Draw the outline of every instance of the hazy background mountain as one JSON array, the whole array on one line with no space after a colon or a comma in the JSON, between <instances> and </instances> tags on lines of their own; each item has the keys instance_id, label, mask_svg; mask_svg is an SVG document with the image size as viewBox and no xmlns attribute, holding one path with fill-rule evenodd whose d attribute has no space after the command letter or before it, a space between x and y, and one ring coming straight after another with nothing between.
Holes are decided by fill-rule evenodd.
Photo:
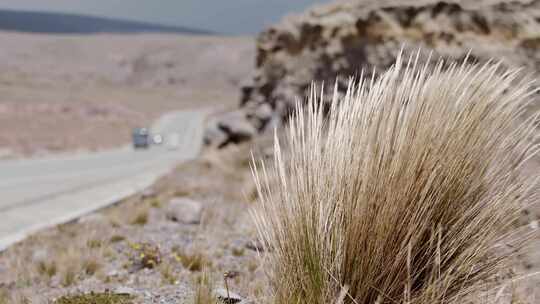
<instances>
[{"instance_id":1,"label":"hazy background mountain","mask_svg":"<svg viewBox=\"0 0 540 304\"><path fill-rule=\"evenodd\" d=\"M156 1L140 0L12 0L0 0L0 9L6 9L42 12L59 12L106 17L116 19L141 21L159 24L165 24L175 26L183 26L215 32L231 34L255 34L278 21L286 14L302 12L306 7L316 3L325 3L329 0L229 0L225 1L207 0L162 0Z\"/></svg>"},{"instance_id":2,"label":"hazy background mountain","mask_svg":"<svg viewBox=\"0 0 540 304\"><path fill-rule=\"evenodd\" d=\"M0 10L0 30L20 31L24 32L45 33L63 33L78 34L101 33L126 33L149 32L176 33L205 34L209 32L185 27L175 26L168 26L151 23L129 21L117 19L88 16L73 14L38 12L34 12L7 10Z\"/></svg>"}]
</instances>

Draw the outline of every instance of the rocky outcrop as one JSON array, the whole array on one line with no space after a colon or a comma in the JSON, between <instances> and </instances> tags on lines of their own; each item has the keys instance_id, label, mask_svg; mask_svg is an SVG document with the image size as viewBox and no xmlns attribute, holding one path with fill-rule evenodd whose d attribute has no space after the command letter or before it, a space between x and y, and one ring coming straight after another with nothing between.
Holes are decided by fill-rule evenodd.
<instances>
[{"instance_id":1,"label":"rocky outcrop","mask_svg":"<svg viewBox=\"0 0 540 304\"><path fill-rule=\"evenodd\" d=\"M492 58L503 60L505 65L525 67L535 71L540 69L540 0L509 1L495 0L462 1L404 0L358 0L353 1L338 1L328 5L316 7L301 15L287 17L279 24L268 29L259 35L257 42L256 72L252 80L242 87L242 96L240 106L244 121L249 121L255 129L261 132L269 129L287 116L296 101L304 99L313 80L319 83L333 84L337 80L338 86L344 90L349 76L357 76L362 72L366 76L391 65L402 48L407 52L414 52L422 47L421 61L426 61L431 50L437 58L462 60L468 56L470 61L485 61ZM221 144L231 142L231 138L238 138L234 132L228 132ZM218 123L228 130L229 118ZM243 135L242 140L250 138Z\"/></svg>"}]
</instances>

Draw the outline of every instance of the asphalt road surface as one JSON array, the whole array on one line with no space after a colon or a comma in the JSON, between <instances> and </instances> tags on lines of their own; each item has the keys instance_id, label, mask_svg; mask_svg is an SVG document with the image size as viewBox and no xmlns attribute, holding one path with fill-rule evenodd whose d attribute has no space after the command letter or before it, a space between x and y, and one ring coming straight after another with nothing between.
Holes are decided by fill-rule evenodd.
<instances>
[{"instance_id":1,"label":"asphalt road surface","mask_svg":"<svg viewBox=\"0 0 540 304\"><path fill-rule=\"evenodd\" d=\"M165 142L160 146L153 146L148 149L135 150L130 146L116 150L96 153L35 159L0 161L0 251L39 230L72 220L113 203L144 189L152 184L160 177L172 169L178 163L195 158L198 154L202 145L203 129L205 113L192 111L194 112L176 112L165 115L151 127L151 132L163 134L163 139L174 138L174 148Z\"/></svg>"}]
</instances>

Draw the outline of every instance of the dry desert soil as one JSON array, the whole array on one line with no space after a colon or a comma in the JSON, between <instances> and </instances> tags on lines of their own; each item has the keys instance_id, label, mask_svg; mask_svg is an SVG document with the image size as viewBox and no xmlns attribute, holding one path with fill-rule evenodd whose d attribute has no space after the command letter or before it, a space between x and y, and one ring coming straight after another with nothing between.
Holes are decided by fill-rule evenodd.
<instances>
[{"instance_id":1,"label":"dry desert soil","mask_svg":"<svg viewBox=\"0 0 540 304\"><path fill-rule=\"evenodd\" d=\"M254 142L236 146L229 146L219 151L208 149L198 159L182 165L156 183L150 190L126 199L115 205L75 221L43 231L0 254L0 303L88 303L84 302L63 302L62 296L94 292L113 292L127 295L132 303L193 303L198 292L227 286L234 292L261 304L268 287L259 258L266 253L257 251L256 235L250 212L256 204L257 198L249 167L251 150L257 157L266 158L271 154L271 140L263 136ZM218 111L236 107L238 102L239 84L248 77L254 65L254 42L252 37L229 37L162 35L120 35L60 36L10 33L4 32L0 37L0 158L23 157L78 150L92 150L112 148L129 143L129 132L132 127L149 124L162 113L172 110L200 108L212 108ZM527 278L507 288L518 290L519 301L533 304L540 296L540 280L536 276ZM174 211L172 199L190 200L202 208L198 222L182 221L170 216ZM538 243L540 236L537 229L529 256L521 257L515 262L522 273L534 273L540 270ZM538 223L540 211L532 207L523 217L522 224ZM527 174L537 174L540 161L528 168Z\"/></svg>"},{"instance_id":2,"label":"dry desert soil","mask_svg":"<svg viewBox=\"0 0 540 304\"><path fill-rule=\"evenodd\" d=\"M147 126L162 113L173 110L200 108L212 108L217 110L237 106L239 83L248 77L254 64L255 46L253 37L200 36L155 34L103 34L82 36L66 35L50 35L0 32L0 116L0 158L6 158L81 150L95 150L120 146L129 142L130 129L137 126Z\"/></svg>"},{"instance_id":3,"label":"dry desert soil","mask_svg":"<svg viewBox=\"0 0 540 304\"><path fill-rule=\"evenodd\" d=\"M169 111L193 109L211 109L216 113L238 106L239 83L249 76L254 64L255 46L253 37L195 36L190 35L134 34L127 35L105 34L80 36L68 35L48 35L0 32L2 42L0 53L0 158L39 157L54 153L73 153L113 148L130 143L130 130L137 126L148 126L160 115ZM245 193L253 193L254 189L248 178L248 148L244 147L240 153L245 159L237 161L230 157L239 154L240 148L231 147L225 154L207 152L198 160L181 166L170 176L163 178L145 198L137 195L109 208L76 221L44 231L0 254L0 303L48 303L63 295L84 292L122 289L144 303L184 303L190 300L203 271L220 278L225 271L230 271L230 284L240 293L260 283L252 278L260 275L259 265L255 262L256 251L245 246L255 237L247 213ZM174 197L194 200L204 206L199 224L185 224L169 220L168 201ZM143 254L152 257L154 251L157 260L140 261Z\"/></svg>"},{"instance_id":4,"label":"dry desert soil","mask_svg":"<svg viewBox=\"0 0 540 304\"><path fill-rule=\"evenodd\" d=\"M0 254L0 303L50 303L64 296L102 292L126 293L134 297L133 303L193 303L204 276L208 277L209 285L201 286L214 290L225 287L223 274L228 273L227 284L231 291L256 301L261 300L267 288L260 262L255 228L249 214L257 198L249 167L250 150L261 157L268 154L269 140L258 140L257 144L228 147L220 151L205 151L199 159L179 166L174 172L158 181L150 191L126 199L115 205L72 222L43 231L12 247ZM172 198L194 201L203 207L199 222L187 222L170 218Z\"/></svg>"}]
</instances>

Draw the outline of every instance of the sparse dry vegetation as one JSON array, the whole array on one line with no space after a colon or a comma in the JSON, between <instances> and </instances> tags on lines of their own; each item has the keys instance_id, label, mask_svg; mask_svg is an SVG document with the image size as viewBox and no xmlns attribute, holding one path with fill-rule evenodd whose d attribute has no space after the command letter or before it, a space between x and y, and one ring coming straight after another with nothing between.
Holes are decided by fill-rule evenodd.
<instances>
[{"instance_id":1,"label":"sparse dry vegetation","mask_svg":"<svg viewBox=\"0 0 540 304\"><path fill-rule=\"evenodd\" d=\"M162 279L162 283L165 284L172 285L176 283L177 281L177 277L174 272L174 267L168 262L163 262L159 267Z\"/></svg>"},{"instance_id":2,"label":"sparse dry vegetation","mask_svg":"<svg viewBox=\"0 0 540 304\"><path fill-rule=\"evenodd\" d=\"M152 208L161 208L162 206L163 205L161 200L157 198L154 198L150 200L150 204Z\"/></svg>"},{"instance_id":3,"label":"sparse dry vegetation","mask_svg":"<svg viewBox=\"0 0 540 304\"><path fill-rule=\"evenodd\" d=\"M536 121L532 117L523 123L521 116L534 90L514 71L502 71L499 64L473 65L440 62L436 67L420 66L412 56L406 63L401 56L395 65L376 80L361 79L356 83L352 82L345 97L335 93L332 99L329 117L325 118L323 95L314 89L307 107L299 106L292 118L287 136L288 153L283 152L279 140L275 144L275 164L272 169L263 164L254 171L262 206L255 214L260 235L266 246L273 249L266 262L273 294L272 303L335 303L341 295L343 303L462 303L480 298L482 303L496 302L494 290L499 291L504 277L508 275L512 259L524 243L526 234L512 227L523 207L533 201L532 178L520 175L519 170L539 147L531 144L538 135L534 133ZM278 181L276 188L270 187L274 178Z\"/></svg>"},{"instance_id":4,"label":"sparse dry vegetation","mask_svg":"<svg viewBox=\"0 0 540 304\"><path fill-rule=\"evenodd\" d=\"M141 207L136 213L134 217L131 221L131 224L134 225L138 225L143 226L147 224L148 223L149 213L148 209L146 208Z\"/></svg>"},{"instance_id":5,"label":"sparse dry vegetation","mask_svg":"<svg viewBox=\"0 0 540 304\"><path fill-rule=\"evenodd\" d=\"M239 189L251 180L249 169L237 170L238 177L231 179L229 175L233 168L228 168L226 173L216 164L238 158L249 158L250 144L232 149L204 152L213 154L211 165L198 160L181 165L177 171L155 184L156 195L165 205L175 194L176 189L185 189L189 191L189 197L204 204L205 211L200 225L179 225L166 219L166 208L150 209L151 203L149 199L136 195L86 218L54 228L45 230L0 254L0 268L6 263L7 272L0 272L0 287L5 285L10 304L16 295L26 294L32 303L46 303L75 291L80 292L100 291L121 286L136 289L135 293L144 303L155 301L159 297L180 297L179 303L185 303L195 291L194 280L205 270L211 275L217 276L228 270L238 270L240 274L229 281L231 289L244 295L250 295L253 286L266 286L260 282L263 273L257 270L256 252L242 249L247 240L253 237L254 230L249 219L247 206ZM153 215L147 225L131 225L132 220L143 206ZM56 274L49 278L45 270L53 261L56 266ZM146 243L151 248L159 248L159 255L153 254L153 250L144 249ZM232 256L232 248L237 248L244 255ZM44 261L44 265L38 266L38 261ZM43 272L39 273L39 266Z\"/></svg>"},{"instance_id":6,"label":"sparse dry vegetation","mask_svg":"<svg viewBox=\"0 0 540 304\"><path fill-rule=\"evenodd\" d=\"M102 241L98 239L91 239L89 240L88 240L87 244L90 249L94 249L99 248L102 246Z\"/></svg>"},{"instance_id":7,"label":"sparse dry vegetation","mask_svg":"<svg viewBox=\"0 0 540 304\"><path fill-rule=\"evenodd\" d=\"M540 202L540 186L531 192L532 178L539 177L540 158L530 167L527 160L540 148L539 118L523 120L540 108L540 97L517 71L505 68L520 65L537 78L540 70L540 0L496 1L465 1L337 0L295 17L289 17L254 37L229 37L225 35L183 35L160 33L77 35L57 35L3 32L0 54L0 158L43 157L60 152L75 155L115 149L130 140L130 129L146 126L162 135L165 145L150 151L155 160L142 165L162 168L161 155L181 159L181 150L199 130L179 130L180 150L167 152L168 131L176 121L165 119L153 127L151 123L169 111L203 111L208 114L204 139L207 145L196 160L185 161L142 192L82 218L44 230L0 253L0 303L103 304L151 303L356 304L536 304L540 293L540 207L522 208L534 200ZM354 73L361 67L389 68L403 42L407 50L421 45L446 58L463 58L468 51L472 61L482 63L491 56L504 60L503 64L472 65L446 63L423 67L428 51L417 62L401 58L390 71L368 71L369 78L352 80L345 96L346 78L338 79L334 96L315 87L308 103L300 102L296 111L294 102L308 91L310 80L329 82L338 73ZM101 199L101 171L90 169L88 177L60 183L73 173L52 172L51 177L65 189L46 197L71 197L72 191L91 191ZM193 222L178 219L188 213L170 203L176 197L195 201L202 211ZM290 129L278 129L274 147L270 147L268 130L283 126L281 118L291 122ZM22 189L26 179L14 174L15 182L1 187ZM121 169L115 167L108 180L120 187ZM49 175L44 172L35 181L37 191L46 186ZM30 192L22 207L40 203ZM264 161L250 168L251 153ZM242 301L229 297L229 291L246 298ZM8 217L16 206L5 202ZM132 160L142 161L144 152ZM255 225L249 213L254 208ZM535 101L526 107L533 94Z\"/></svg>"},{"instance_id":8,"label":"sparse dry vegetation","mask_svg":"<svg viewBox=\"0 0 540 304\"><path fill-rule=\"evenodd\" d=\"M134 243L129 245L134 251L132 258L132 264L140 268L145 268L152 269L159 265L162 261L162 257L161 252L158 246L148 243Z\"/></svg>"},{"instance_id":9,"label":"sparse dry vegetation","mask_svg":"<svg viewBox=\"0 0 540 304\"><path fill-rule=\"evenodd\" d=\"M256 233L247 213L250 207L257 206L258 201L245 202L246 195L253 186L249 170L244 167L245 159L250 158L250 150L254 150L254 154L268 156L268 140L257 139L256 143L227 148L219 151L206 151L202 159L181 165L173 174L158 182L155 187L156 195L164 205L179 193L202 203L205 209L201 225L179 225L166 220L164 208L152 208L152 199L137 195L102 211L87 220L66 224L57 229L45 231L9 250L0 258L0 262L19 260L7 266L8 272L20 272L16 280L4 273L0 274L0 279L8 284L8 303L13 303L15 298L25 295L34 303L46 302L75 291L82 292L97 291L124 286L135 290L136 302L155 302L179 296L177 303L192 303L199 292L198 303L217 303L211 292L214 287L224 287L221 280L214 280L217 286L197 285L196 280L206 271L208 276L219 278L226 270L236 274L228 280L228 289L258 303L269 302L269 283L263 278L266 270L265 264L258 263L257 256L271 256L273 251L255 251L260 245L251 242ZM160 248L160 262L153 267L142 267L141 250L134 249L147 243ZM46 271L41 274L37 272L39 260L56 263L57 273L49 279ZM138 211L143 207L151 213L151 220L145 225L131 225ZM85 269L85 261L91 259L100 265L92 276ZM69 287L64 287L63 281L71 282ZM269 182L277 186L278 178ZM185 259L175 257L175 251ZM507 291L514 290L508 286Z\"/></svg>"},{"instance_id":10,"label":"sparse dry vegetation","mask_svg":"<svg viewBox=\"0 0 540 304\"><path fill-rule=\"evenodd\" d=\"M237 247L235 247L231 249L231 252L233 256L240 257L244 255L245 251L245 249L243 248Z\"/></svg>"},{"instance_id":11,"label":"sparse dry vegetation","mask_svg":"<svg viewBox=\"0 0 540 304\"><path fill-rule=\"evenodd\" d=\"M111 235L110 242L112 243L116 243L121 242L125 240L125 237L121 235L113 235L112 237Z\"/></svg>"},{"instance_id":12,"label":"sparse dry vegetation","mask_svg":"<svg viewBox=\"0 0 540 304\"><path fill-rule=\"evenodd\" d=\"M0 304L9 304L9 294L5 288L0 288Z\"/></svg>"},{"instance_id":13,"label":"sparse dry vegetation","mask_svg":"<svg viewBox=\"0 0 540 304\"><path fill-rule=\"evenodd\" d=\"M61 275L61 284L63 287L67 287L72 286L75 282L77 278L77 269L72 265L68 265L62 270Z\"/></svg>"},{"instance_id":14,"label":"sparse dry vegetation","mask_svg":"<svg viewBox=\"0 0 540 304\"><path fill-rule=\"evenodd\" d=\"M210 276L207 272L203 272L195 281L195 290L193 304L215 304L216 301L212 294L213 288L212 280Z\"/></svg>"},{"instance_id":15,"label":"sparse dry vegetation","mask_svg":"<svg viewBox=\"0 0 540 304\"><path fill-rule=\"evenodd\" d=\"M64 296L55 301L54 304L129 304L133 302L133 297L128 295L109 293L87 293L89 294L72 295Z\"/></svg>"},{"instance_id":16,"label":"sparse dry vegetation","mask_svg":"<svg viewBox=\"0 0 540 304\"><path fill-rule=\"evenodd\" d=\"M40 275L45 276L49 278L53 277L57 272L57 270L56 261L53 261L41 260L37 262L37 270Z\"/></svg>"},{"instance_id":17,"label":"sparse dry vegetation","mask_svg":"<svg viewBox=\"0 0 540 304\"><path fill-rule=\"evenodd\" d=\"M199 272L208 267L211 266L211 262L203 253L198 251L190 252L185 252L180 250L176 250L174 254L175 259L183 265L183 267L193 272Z\"/></svg>"},{"instance_id":18,"label":"sparse dry vegetation","mask_svg":"<svg viewBox=\"0 0 540 304\"><path fill-rule=\"evenodd\" d=\"M86 274L90 276L93 276L99 270L100 266L101 266L99 261L97 259L93 258L88 258L83 262L83 266L82 266L85 273Z\"/></svg>"}]
</instances>

